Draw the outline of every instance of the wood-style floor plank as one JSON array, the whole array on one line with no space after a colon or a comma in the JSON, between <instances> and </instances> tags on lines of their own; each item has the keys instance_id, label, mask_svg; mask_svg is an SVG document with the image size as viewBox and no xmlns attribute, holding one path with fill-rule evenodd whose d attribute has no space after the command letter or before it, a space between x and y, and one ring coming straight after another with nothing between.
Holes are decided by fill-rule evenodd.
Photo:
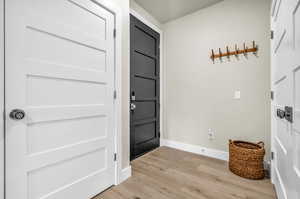
<instances>
[{"instance_id":1,"label":"wood-style floor plank","mask_svg":"<svg viewBox=\"0 0 300 199\"><path fill-rule=\"evenodd\" d=\"M227 162L198 155L165 147L162 147L133 161L132 162L132 177L121 184L110 189L95 197L94 199L276 199L273 187L269 179L259 180L250 180L242 178L231 173L228 169Z\"/></svg>"}]
</instances>

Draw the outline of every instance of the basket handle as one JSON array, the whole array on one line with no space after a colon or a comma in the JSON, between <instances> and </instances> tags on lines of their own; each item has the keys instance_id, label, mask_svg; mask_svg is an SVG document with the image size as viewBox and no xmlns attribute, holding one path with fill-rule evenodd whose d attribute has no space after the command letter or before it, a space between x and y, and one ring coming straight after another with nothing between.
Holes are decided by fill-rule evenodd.
<instances>
[{"instance_id":1,"label":"basket handle","mask_svg":"<svg viewBox=\"0 0 300 199\"><path fill-rule=\"evenodd\" d=\"M232 144L234 142L230 139L229 138L229 143Z\"/></svg>"},{"instance_id":2,"label":"basket handle","mask_svg":"<svg viewBox=\"0 0 300 199\"><path fill-rule=\"evenodd\" d=\"M259 141L261 142L256 143L263 148L264 148L264 144L265 145L263 141Z\"/></svg>"}]
</instances>

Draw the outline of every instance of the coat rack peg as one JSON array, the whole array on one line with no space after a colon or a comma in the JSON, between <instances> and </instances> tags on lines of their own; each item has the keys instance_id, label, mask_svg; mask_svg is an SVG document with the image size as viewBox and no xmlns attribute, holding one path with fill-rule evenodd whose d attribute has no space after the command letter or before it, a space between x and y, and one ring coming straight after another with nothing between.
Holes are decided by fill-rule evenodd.
<instances>
[{"instance_id":1,"label":"coat rack peg","mask_svg":"<svg viewBox=\"0 0 300 199\"><path fill-rule=\"evenodd\" d=\"M226 48L227 52L227 57L229 60L230 56L230 53L228 45Z\"/></svg>"},{"instance_id":2,"label":"coat rack peg","mask_svg":"<svg viewBox=\"0 0 300 199\"><path fill-rule=\"evenodd\" d=\"M257 46L254 40L253 43L253 54L256 55L257 53Z\"/></svg>"},{"instance_id":3,"label":"coat rack peg","mask_svg":"<svg viewBox=\"0 0 300 199\"><path fill-rule=\"evenodd\" d=\"M244 44L244 55L247 55L248 49L246 46L245 42Z\"/></svg>"},{"instance_id":4,"label":"coat rack peg","mask_svg":"<svg viewBox=\"0 0 300 199\"><path fill-rule=\"evenodd\" d=\"M237 44L235 44L235 55L238 56L239 52L239 50L237 46Z\"/></svg>"},{"instance_id":5,"label":"coat rack peg","mask_svg":"<svg viewBox=\"0 0 300 199\"><path fill-rule=\"evenodd\" d=\"M245 57L248 58L248 53L252 53L255 55L257 55L258 50L258 46L254 40L252 42L252 46L251 44L249 48L246 44L246 42L243 43L243 47L239 48L237 43L236 45L235 43L234 50L230 51L230 47L228 46L226 46L226 48L222 54L222 52L221 48L218 48L218 52L216 55L213 49L211 51L211 55L210 57L212 60L214 62L216 58L219 58L222 63L222 57L227 57L229 62L230 60L230 56L234 55L238 60L239 54L244 54Z\"/></svg>"}]
</instances>

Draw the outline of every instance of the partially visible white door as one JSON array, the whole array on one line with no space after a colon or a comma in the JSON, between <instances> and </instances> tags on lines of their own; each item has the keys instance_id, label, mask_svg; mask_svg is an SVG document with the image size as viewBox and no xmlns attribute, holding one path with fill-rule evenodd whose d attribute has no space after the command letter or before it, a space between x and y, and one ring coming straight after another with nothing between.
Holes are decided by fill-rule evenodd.
<instances>
[{"instance_id":1,"label":"partially visible white door","mask_svg":"<svg viewBox=\"0 0 300 199\"><path fill-rule=\"evenodd\" d=\"M114 15L99 5L89 0L7 0L6 5L6 119L6 199L88 199L114 184L115 177L114 154L114 123L113 119L114 103L113 95L114 87ZM20 109L13 119L9 114L13 109ZM22 120L22 109L26 115Z\"/></svg>"},{"instance_id":2,"label":"partially visible white door","mask_svg":"<svg viewBox=\"0 0 300 199\"><path fill-rule=\"evenodd\" d=\"M272 103L272 149L274 153L274 159L272 162L272 180L275 185L277 193L279 199L300 199L300 6L300 0L273 0L271 15L271 25L274 32L274 38L272 41L272 89L274 92L274 99Z\"/></svg>"},{"instance_id":3,"label":"partially visible white door","mask_svg":"<svg viewBox=\"0 0 300 199\"><path fill-rule=\"evenodd\" d=\"M4 0L0 0L0 49L0 90L1 94L0 101L0 114L1 112L3 113L4 111L4 94L3 96L4 90ZM4 172L4 148L5 144L4 137L4 115L2 114L0 117L0 199L4 199Z\"/></svg>"}]
</instances>

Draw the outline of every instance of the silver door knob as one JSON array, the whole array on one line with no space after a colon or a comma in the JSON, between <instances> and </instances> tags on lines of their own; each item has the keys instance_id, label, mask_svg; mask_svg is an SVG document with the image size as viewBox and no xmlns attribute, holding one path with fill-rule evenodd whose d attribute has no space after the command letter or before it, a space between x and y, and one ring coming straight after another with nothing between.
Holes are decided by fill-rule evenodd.
<instances>
[{"instance_id":1,"label":"silver door knob","mask_svg":"<svg viewBox=\"0 0 300 199\"><path fill-rule=\"evenodd\" d=\"M130 110L132 110L132 111L136 109L136 105L133 103L131 103L130 106Z\"/></svg>"},{"instance_id":2,"label":"silver door knob","mask_svg":"<svg viewBox=\"0 0 300 199\"><path fill-rule=\"evenodd\" d=\"M19 109L15 109L11 111L9 115L10 118L14 120L22 120L25 116L25 112L23 110Z\"/></svg>"}]
</instances>

